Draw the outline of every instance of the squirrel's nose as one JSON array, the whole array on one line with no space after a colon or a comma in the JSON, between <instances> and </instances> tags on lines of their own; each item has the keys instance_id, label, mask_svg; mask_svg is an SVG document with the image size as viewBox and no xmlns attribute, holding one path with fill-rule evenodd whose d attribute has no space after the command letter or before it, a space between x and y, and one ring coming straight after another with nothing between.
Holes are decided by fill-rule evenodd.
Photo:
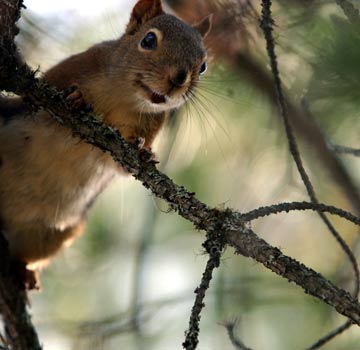
<instances>
[{"instance_id":1,"label":"squirrel's nose","mask_svg":"<svg viewBox=\"0 0 360 350\"><path fill-rule=\"evenodd\" d=\"M188 73L187 72L185 69L179 69L176 75L175 76L170 78L170 82L175 86L178 87L182 87L184 84L186 82Z\"/></svg>"}]
</instances>

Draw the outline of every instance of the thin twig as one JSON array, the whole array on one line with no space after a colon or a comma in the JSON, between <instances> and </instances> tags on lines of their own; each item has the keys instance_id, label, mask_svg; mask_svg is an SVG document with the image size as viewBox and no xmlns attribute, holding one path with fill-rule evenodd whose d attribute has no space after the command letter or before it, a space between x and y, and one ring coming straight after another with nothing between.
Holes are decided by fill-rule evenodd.
<instances>
[{"instance_id":1,"label":"thin twig","mask_svg":"<svg viewBox=\"0 0 360 350\"><path fill-rule=\"evenodd\" d=\"M201 283L195 290L196 298L191 313L188 330L185 333L185 340L182 345L185 350L196 350L199 341L198 338L200 330L199 323L200 325L201 312L205 305L204 301L206 293L209 287L212 277L215 268L219 267L221 255L224 249L225 242L222 233L216 229L214 230L209 230L207 239L203 245L209 255L205 270L202 276Z\"/></svg>"},{"instance_id":2,"label":"thin twig","mask_svg":"<svg viewBox=\"0 0 360 350\"><path fill-rule=\"evenodd\" d=\"M292 202L288 203L287 202L283 203L277 204L269 206L261 207L245 213L241 214L245 221L251 221L263 217L283 212L296 211L309 210L316 211L327 212L333 215L336 215L345 219L355 224L356 225L360 225L360 218L354 215L349 212L339 208L327 205L321 204L316 204L308 202Z\"/></svg>"},{"instance_id":3,"label":"thin twig","mask_svg":"<svg viewBox=\"0 0 360 350\"><path fill-rule=\"evenodd\" d=\"M266 46L272 72L278 104L279 111L284 123L285 131L287 136L290 152L292 155L302 180L305 186L312 203L319 204L319 203L312 184L309 177L304 168L299 151L295 136L291 126L284 96L275 51L275 45L272 33L274 22L271 13L271 0L262 0L262 18L260 22L260 26L263 30L266 42ZM320 217L348 257L352 266L355 276L355 286L353 294L355 297L359 294L359 290L360 274L356 259L350 248L337 231L323 212L317 211Z\"/></svg>"},{"instance_id":4,"label":"thin twig","mask_svg":"<svg viewBox=\"0 0 360 350\"><path fill-rule=\"evenodd\" d=\"M185 333L185 340L182 345L184 349L189 350L195 350L197 347L199 341L198 338L200 331L200 327L199 327L202 309L205 307L204 299L206 294L206 292L209 287L213 272L216 267L219 267L214 262L214 258L210 257L209 258L206 265L206 267L202 277L200 285L195 290L196 298L193 306L191 312L188 329Z\"/></svg>"},{"instance_id":5,"label":"thin twig","mask_svg":"<svg viewBox=\"0 0 360 350\"><path fill-rule=\"evenodd\" d=\"M332 331L325 336L320 339L315 343L305 350L315 350L319 348L327 343L337 336L342 333L353 325L353 323L349 320L342 325Z\"/></svg>"},{"instance_id":6,"label":"thin twig","mask_svg":"<svg viewBox=\"0 0 360 350\"><path fill-rule=\"evenodd\" d=\"M236 321L228 321L230 322L225 322L225 324L224 325L228 333L230 341L235 348L239 350L252 350L252 349L246 346L235 334L235 327L237 323Z\"/></svg>"},{"instance_id":7,"label":"thin twig","mask_svg":"<svg viewBox=\"0 0 360 350\"><path fill-rule=\"evenodd\" d=\"M355 149L350 147L339 145L334 145L330 147L337 153L342 154L347 154L352 155L358 157L360 157L360 149Z\"/></svg>"}]
</instances>

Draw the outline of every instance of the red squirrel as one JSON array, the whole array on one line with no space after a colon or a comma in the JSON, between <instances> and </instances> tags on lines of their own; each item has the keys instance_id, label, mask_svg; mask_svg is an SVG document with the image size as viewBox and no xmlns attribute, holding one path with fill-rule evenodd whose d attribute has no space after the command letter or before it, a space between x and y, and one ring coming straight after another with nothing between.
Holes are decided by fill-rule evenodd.
<instances>
[{"instance_id":1,"label":"red squirrel","mask_svg":"<svg viewBox=\"0 0 360 350\"><path fill-rule=\"evenodd\" d=\"M8 242L11 255L24 266L27 288L37 287L37 270L44 265L66 244L83 232L85 214L97 196L121 170L110 157L94 147L73 136L70 130L59 124L46 111L39 111L29 117L20 100L10 101L3 98L0 102L0 219L4 237ZM53 67L44 74L44 80L61 90L74 89L68 98L72 105L91 104L94 111L106 123L118 129L127 141L135 143L142 139L141 146L148 150L171 111L179 107L190 98L201 74L206 70L206 52L203 41L211 26L211 17L207 17L193 27L163 11L161 0L139 0L133 8L125 33L117 40L101 42L78 54L73 55Z\"/></svg>"}]
</instances>

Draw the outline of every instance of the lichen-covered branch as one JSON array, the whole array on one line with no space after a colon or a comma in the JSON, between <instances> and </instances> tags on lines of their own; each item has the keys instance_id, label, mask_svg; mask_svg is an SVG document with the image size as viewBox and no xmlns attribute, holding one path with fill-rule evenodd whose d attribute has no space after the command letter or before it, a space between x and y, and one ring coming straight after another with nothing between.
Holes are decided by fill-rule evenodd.
<instances>
[{"instance_id":1,"label":"lichen-covered branch","mask_svg":"<svg viewBox=\"0 0 360 350\"><path fill-rule=\"evenodd\" d=\"M199 323L200 325L201 312L205 305L204 301L206 293L210 285L213 275L213 271L220 266L220 261L225 245L224 237L221 232L216 229L207 231L207 238L203 245L209 256L199 287L197 287L195 291L196 297L191 313L188 329L185 334L185 340L183 344L184 349L189 350L195 350L199 342L198 338L200 330ZM220 219L217 225L220 226ZM225 211L223 215L227 215Z\"/></svg>"},{"instance_id":2,"label":"lichen-covered branch","mask_svg":"<svg viewBox=\"0 0 360 350\"><path fill-rule=\"evenodd\" d=\"M26 290L15 281L12 269L13 268L6 244L0 233L0 313L4 322L6 334L5 335L7 344L9 345L12 350L23 350L25 349L38 350L42 349L35 329L27 312L26 305L27 299Z\"/></svg>"},{"instance_id":3,"label":"lichen-covered branch","mask_svg":"<svg viewBox=\"0 0 360 350\"><path fill-rule=\"evenodd\" d=\"M23 350L25 349L38 350L42 349L35 329L32 323L26 307L27 297L25 289L20 285L16 283L12 270L13 266L8 252L7 245L1 234L1 222L0 225L0 312L5 325L5 331L6 343L13 350ZM15 25L20 16L20 10L23 5L22 0L10 1L0 0L0 70L1 82L9 87L14 86L13 76L22 72L16 72L19 67L19 59L14 41L18 29Z\"/></svg>"},{"instance_id":4,"label":"lichen-covered branch","mask_svg":"<svg viewBox=\"0 0 360 350\"><path fill-rule=\"evenodd\" d=\"M343 218L355 224L356 225L360 225L360 217L354 215L347 211L332 206L321 204L322 203L317 204L306 202L291 202L289 203L285 202L283 203L275 204L270 206L260 207L249 212L241 214L245 221L251 221L263 217L283 212L298 211L310 210L315 211L326 212Z\"/></svg>"},{"instance_id":5,"label":"lichen-covered branch","mask_svg":"<svg viewBox=\"0 0 360 350\"><path fill-rule=\"evenodd\" d=\"M19 66L18 61L20 60L14 40L19 31L16 25L17 20L20 18L20 11L23 6L23 0L0 0L0 65L1 83L10 87L14 87L14 77L23 72L17 72L17 70L25 66ZM2 89L0 85L0 90Z\"/></svg>"},{"instance_id":6,"label":"lichen-covered branch","mask_svg":"<svg viewBox=\"0 0 360 350\"><path fill-rule=\"evenodd\" d=\"M226 232L226 242L235 248L236 253L245 256L250 257L261 263L269 269L285 278L290 282L293 282L301 286L307 294L313 295L327 303L331 300L331 304L339 313L343 314L345 305L347 316L358 325L360 320L358 313L359 309L358 307L359 303L352 298L350 294L338 288L324 278L318 273L308 268L304 265L285 255L277 248L270 246L267 242L260 238L250 229L244 229L240 235L238 232L238 227L234 226L232 230L229 228Z\"/></svg>"}]
</instances>

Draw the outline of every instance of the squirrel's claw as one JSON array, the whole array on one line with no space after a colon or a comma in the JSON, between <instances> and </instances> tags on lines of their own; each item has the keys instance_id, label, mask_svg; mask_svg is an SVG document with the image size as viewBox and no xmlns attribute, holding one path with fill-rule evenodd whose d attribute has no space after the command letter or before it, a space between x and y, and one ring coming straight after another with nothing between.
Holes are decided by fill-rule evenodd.
<instances>
[{"instance_id":1,"label":"squirrel's claw","mask_svg":"<svg viewBox=\"0 0 360 350\"><path fill-rule=\"evenodd\" d=\"M145 142L145 138L141 137L135 137L131 139L130 140L138 151L139 158L143 161L145 162L157 164L159 162L155 160L155 155L151 150L151 148L144 148Z\"/></svg>"},{"instance_id":2,"label":"squirrel's claw","mask_svg":"<svg viewBox=\"0 0 360 350\"><path fill-rule=\"evenodd\" d=\"M78 84L72 84L68 90L66 92L66 100L71 110L75 111L84 110L85 112L89 112L93 110L93 106L91 104L87 104L85 100Z\"/></svg>"},{"instance_id":3,"label":"squirrel's claw","mask_svg":"<svg viewBox=\"0 0 360 350\"><path fill-rule=\"evenodd\" d=\"M138 137L135 139L134 146L139 150L143 149L145 142L145 138L141 137Z\"/></svg>"},{"instance_id":4,"label":"squirrel's claw","mask_svg":"<svg viewBox=\"0 0 360 350\"><path fill-rule=\"evenodd\" d=\"M151 148L147 149L145 148L143 148L139 150L139 158L143 161L148 163L157 164L160 162L155 159L156 157L155 152L154 154L151 150Z\"/></svg>"}]
</instances>

